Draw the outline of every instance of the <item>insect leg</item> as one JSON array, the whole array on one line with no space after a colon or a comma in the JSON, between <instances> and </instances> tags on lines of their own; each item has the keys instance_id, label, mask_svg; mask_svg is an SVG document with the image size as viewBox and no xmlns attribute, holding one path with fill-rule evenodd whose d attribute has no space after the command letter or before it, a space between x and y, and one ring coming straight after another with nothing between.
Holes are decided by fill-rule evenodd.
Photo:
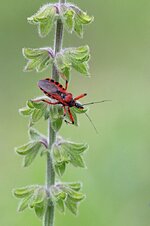
<instances>
[{"instance_id":1,"label":"insect leg","mask_svg":"<svg viewBox=\"0 0 150 226\"><path fill-rule=\"evenodd\" d=\"M67 90L68 86L68 81L66 79L66 83L65 90Z\"/></svg>"},{"instance_id":2,"label":"insect leg","mask_svg":"<svg viewBox=\"0 0 150 226\"><path fill-rule=\"evenodd\" d=\"M64 118L66 115L66 108L67 107L63 106L64 110Z\"/></svg>"},{"instance_id":3,"label":"insect leg","mask_svg":"<svg viewBox=\"0 0 150 226\"><path fill-rule=\"evenodd\" d=\"M72 124L74 124L74 119L70 110L70 107L68 107L68 111L71 122L69 122L65 120L65 122Z\"/></svg>"},{"instance_id":4,"label":"insect leg","mask_svg":"<svg viewBox=\"0 0 150 226\"><path fill-rule=\"evenodd\" d=\"M78 100L82 98L88 94L85 93L83 94L82 94L74 98L74 100Z\"/></svg>"},{"instance_id":5,"label":"insect leg","mask_svg":"<svg viewBox=\"0 0 150 226\"><path fill-rule=\"evenodd\" d=\"M31 100L34 102L41 102L41 101L51 105L55 105L60 103L58 102L53 102L49 101L46 99L39 99L35 100Z\"/></svg>"}]
</instances>

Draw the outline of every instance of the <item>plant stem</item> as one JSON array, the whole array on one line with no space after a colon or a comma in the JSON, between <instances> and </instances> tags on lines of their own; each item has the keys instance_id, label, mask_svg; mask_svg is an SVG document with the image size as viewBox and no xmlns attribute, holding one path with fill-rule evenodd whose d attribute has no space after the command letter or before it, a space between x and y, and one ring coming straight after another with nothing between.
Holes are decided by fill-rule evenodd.
<instances>
[{"instance_id":1,"label":"plant stem","mask_svg":"<svg viewBox=\"0 0 150 226\"><path fill-rule=\"evenodd\" d=\"M52 147L55 141L56 137L56 133L51 126L51 122L49 118L48 123L48 146L49 152L47 152L47 160L46 179L46 183L47 189L52 185L56 184L55 183L55 174L53 166L51 152L52 154ZM55 35L54 40L54 50L55 54L60 51L62 47L63 37L63 25L60 19L58 19L56 25ZM43 223L43 226L53 226L54 224L54 206L52 202L50 200L47 205L47 209L45 215ZM59 81L59 75L55 67L55 65L53 65L52 73L52 77L55 81ZM59 0L59 4L64 3L67 1L65 0Z\"/></svg>"}]
</instances>

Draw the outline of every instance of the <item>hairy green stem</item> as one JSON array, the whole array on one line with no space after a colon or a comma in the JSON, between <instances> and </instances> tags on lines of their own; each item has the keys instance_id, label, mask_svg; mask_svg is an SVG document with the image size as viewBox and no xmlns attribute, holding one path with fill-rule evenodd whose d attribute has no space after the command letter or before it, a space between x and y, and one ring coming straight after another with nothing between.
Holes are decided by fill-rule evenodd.
<instances>
[{"instance_id":1,"label":"hairy green stem","mask_svg":"<svg viewBox=\"0 0 150 226\"><path fill-rule=\"evenodd\" d=\"M48 189L51 185L55 184L55 174L53 166L51 154L52 150L52 147L55 141L56 137L56 132L52 129L50 118L48 121L48 147L49 151L47 154L47 160L46 179L46 185ZM60 51L62 47L63 37L63 25L61 21L62 20L58 20L56 24L56 27L54 41L54 50L55 54ZM43 223L43 226L53 226L54 224L54 206L52 202L50 200L48 203L46 212ZM59 81L59 75L54 65L53 66L52 73L52 77L55 81ZM65 0L59 0L59 3L64 3L67 1Z\"/></svg>"}]
</instances>

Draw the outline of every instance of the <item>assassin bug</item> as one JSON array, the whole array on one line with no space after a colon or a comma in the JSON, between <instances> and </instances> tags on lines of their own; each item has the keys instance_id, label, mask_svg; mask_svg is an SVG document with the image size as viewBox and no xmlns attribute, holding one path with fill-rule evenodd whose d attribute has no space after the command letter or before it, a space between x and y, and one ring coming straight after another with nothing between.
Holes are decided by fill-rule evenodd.
<instances>
[{"instance_id":1,"label":"assassin bug","mask_svg":"<svg viewBox=\"0 0 150 226\"><path fill-rule=\"evenodd\" d=\"M84 105L88 105L92 104L99 103L107 101L108 100L105 100L97 102L93 102L84 104L80 104L80 103L76 101L86 96L88 94L84 93L74 98L73 97L72 93L67 92L68 85L68 81L66 81L66 84L64 88L60 83L53 80L54 79L47 78L43 80L39 80L38 85L45 95L52 99L56 100L56 102L52 102L46 98L42 98L37 100L33 100L36 102L42 101L48 104L53 105L62 104L62 105L64 109L64 116L65 116L67 112L67 110L70 118L71 123L65 120L65 122L72 124L74 124L74 119L72 114L70 110L71 107L75 107L79 109L84 109ZM86 113L85 113L91 122L93 124L92 121ZM95 126L93 125L94 126L95 130L96 130Z\"/></svg>"}]
</instances>

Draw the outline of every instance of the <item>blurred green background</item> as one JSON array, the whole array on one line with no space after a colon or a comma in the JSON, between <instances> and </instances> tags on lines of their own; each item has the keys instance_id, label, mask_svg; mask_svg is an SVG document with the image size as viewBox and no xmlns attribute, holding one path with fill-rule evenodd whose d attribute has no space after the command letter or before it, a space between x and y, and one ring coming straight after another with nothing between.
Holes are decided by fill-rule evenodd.
<instances>
[{"instance_id":1,"label":"blurred green background","mask_svg":"<svg viewBox=\"0 0 150 226\"><path fill-rule=\"evenodd\" d=\"M149 86L150 80L150 0L104 0L82 1L73 1L82 8L87 10L90 15L94 15L96 21L86 28L83 41L72 35L65 34L64 47L77 46L88 44L91 48L91 79L82 77L73 71L72 82L69 89L76 95L86 91L88 95L84 101L93 101L110 98L112 102L91 106L90 115L99 131L98 136L84 115L80 115L80 128L64 125L60 133L66 137L78 142L88 142L90 147L85 157L88 169L76 169L69 166L62 180L67 181L82 180L84 185L83 189L88 198L81 204L79 216L74 218L69 212L64 216L57 213L55 226L75 226L79 225L104 226L150 226L150 138L149 134L150 128L150 90ZM14 154L14 147L27 142L27 120L19 116L17 109L25 105L25 101L41 93L36 84L39 79L49 76L50 70L39 74L33 73L23 73L22 68L26 64L21 52L22 47L41 47L52 45L53 39L53 33L43 40L38 37L36 27L27 23L26 18L38 10L39 6L48 2L44 0L24 1L13 0L8 2L1 0L0 13L0 98L1 107L0 114L0 149L1 153L0 162L0 226L12 225L17 226L40 226L41 223L32 212L28 210L21 214L16 214L17 202L12 196L11 191L13 187L23 186L31 184L43 184L45 175L45 159L38 157L31 167L24 169L20 166L22 159ZM46 131L46 124L38 125L42 131Z\"/></svg>"}]
</instances>

